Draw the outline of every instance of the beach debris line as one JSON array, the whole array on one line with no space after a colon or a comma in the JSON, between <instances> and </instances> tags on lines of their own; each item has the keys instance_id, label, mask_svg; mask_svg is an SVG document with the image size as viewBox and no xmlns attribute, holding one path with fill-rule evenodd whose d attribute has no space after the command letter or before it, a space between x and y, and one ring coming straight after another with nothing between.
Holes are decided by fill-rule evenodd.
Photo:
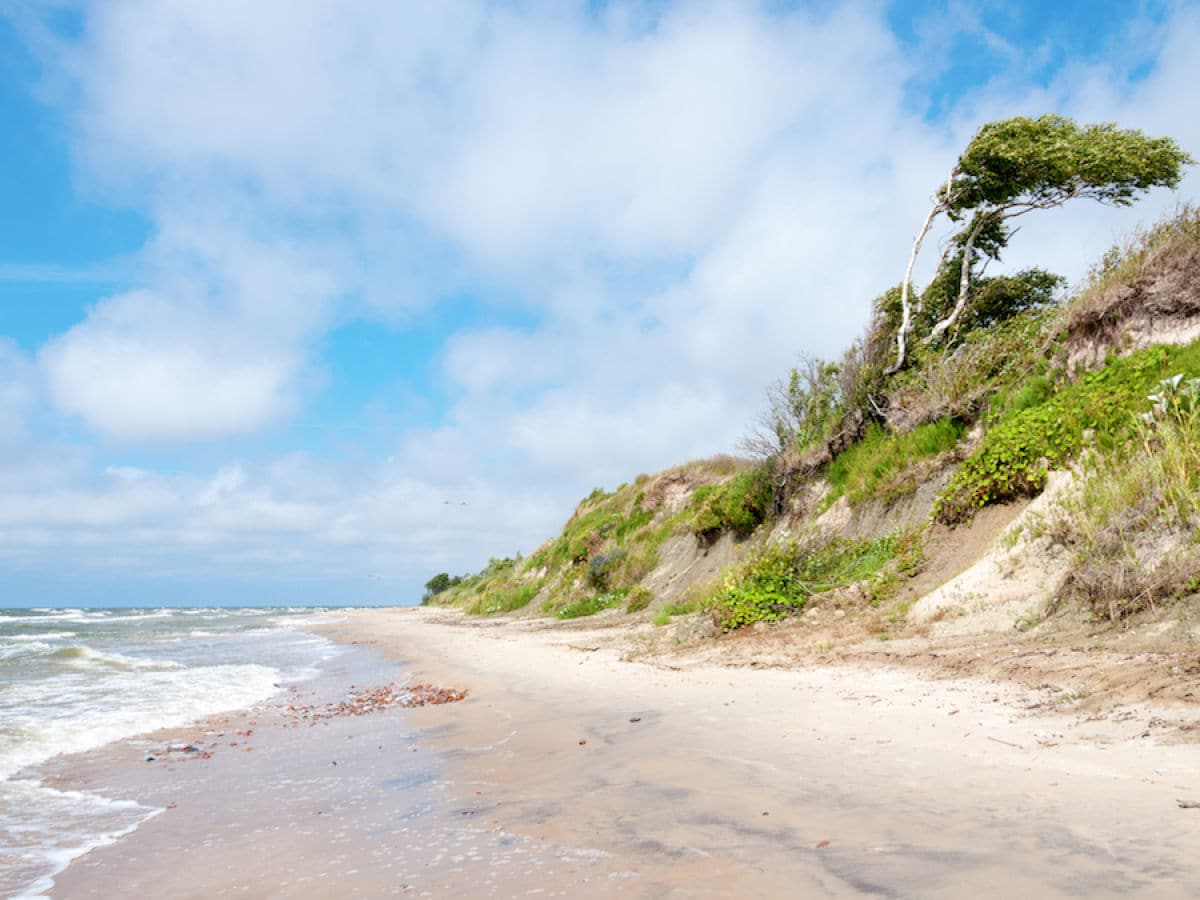
<instances>
[{"instance_id":1,"label":"beach debris line","mask_svg":"<svg viewBox=\"0 0 1200 900\"><path fill-rule=\"evenodd\" d=\"M238 730L229 735L224 732L206 732L210 739L207 743L200 739L187 743L175 742L168 743L162 750L154 751L145 756L145 763L160 761L174 763L190 760L207 760L212 759L214 752L224 743L233 748L239 747L239 741L223 741L228 736L249 739L254 732L251 727L244 730ZM254 748L246 741L241 742L245 752L252 752ZM251 725L258 724L252 721Z\"/></svg>"},{"instance_id":2,"label":"beach debris line","mask_svg":"<svg viewBox=\"0 0 1200 900\"><path fill-rule=\"evenodd\" d=\"M469 692L465 689L447 688L424 683L413 685L389 684L367 688L351 685L346 699L333 703L321 705L288 705L287 712L312 724L330 718L367 715L393 707L412 708L430 705L441 705L460 701L466 698Z\"/></svg>"}]
</instances>

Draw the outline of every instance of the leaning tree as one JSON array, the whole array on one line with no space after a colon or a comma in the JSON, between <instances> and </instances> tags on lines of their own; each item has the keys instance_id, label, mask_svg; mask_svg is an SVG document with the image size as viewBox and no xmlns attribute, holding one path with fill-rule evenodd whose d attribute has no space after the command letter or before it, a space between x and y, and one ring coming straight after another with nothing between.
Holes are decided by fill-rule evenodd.
<instances>
[{"instance_id":1,"label":"leaning tree","mask_svg":"<svg viewBox=\"0 0 1200 900\"><path fill-rule=\"evenodd\" d=\"M1013 233L1009 222L1032 211L1053 208L1076 198L1089 198L1109 205L1130 205L1137 194L1158 186L1176 187L1190 158L1171 138L1147 138L1142 132L1106 123L1082 126L1063 116L1046 115L1036 119L1017 117L984 125L973 138L934 197L930 209L914 241L901 289L901 320L897 333L897 359L888 369L889 373L904 367L907 343L913 324L910 281L920 249L936 221L943 213L958 226L938 267L959 264L957 299L951 311L933 325L925 340L933 342L958 321L971 298L972 271L979 256L997 258Z\"/></svg>"}]
</instances>

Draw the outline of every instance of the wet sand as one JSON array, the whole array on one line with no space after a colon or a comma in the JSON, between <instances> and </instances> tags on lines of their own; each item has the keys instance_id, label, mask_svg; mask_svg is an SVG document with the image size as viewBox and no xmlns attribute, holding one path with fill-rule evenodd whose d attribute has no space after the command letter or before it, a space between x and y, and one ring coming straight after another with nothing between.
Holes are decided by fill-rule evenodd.
<instances>
[{"instance_id":1,"label":"wet sand","mask_svg":"<svg viewBox=\"0 0 1200 900\"><path fill-rule=\"evenodd\" d=\"M127 838L80 859L58 878L54 897L370 896L909 897L1200 897L1200 809L1179 808L1177 799L1200 799L1200 747L1142 738L1147 708L1099 721L1030 713L1018 689L968 681L929 681L909 671L842 667L787 671L700 667L684 671L621 660L586 631L474 622L427 609L359 611L321 631L400 664L416 679L472 691L466 702L292 727L278 708L255 710L222 726L228 731L255 719L255 747L163 768L104 756L58 763L59 777L109 795L172 807ZM332 697L350 679L396 677L365 652L313 690Z\"/></svg>"},{"instance_id":2,"label":"wet sand","mask_svg":"<svg viewBox=\"0 0 1200 900\"><path fill-rule=\"evenodd\" d=\"M81 856L56 877L52 898L208 898L221 896L311 898L404 896L437 897L509 897L536 891L538 896L570 896L573 884L586 882L599 855L569 847L549 846L476 817L468 788L447 779L445 761L433 737L447 726L445 711L459 704L410 709L396 707L360 716L326 716L328 707L346 700L350 688L414 682L408 671L363 648L352 648L333 670L250 710L116 744L85 755L60 758L38 772L55 788L88 790L107 797L136 800L165 810L119 841Z\"/></svg>"}]
</instances>

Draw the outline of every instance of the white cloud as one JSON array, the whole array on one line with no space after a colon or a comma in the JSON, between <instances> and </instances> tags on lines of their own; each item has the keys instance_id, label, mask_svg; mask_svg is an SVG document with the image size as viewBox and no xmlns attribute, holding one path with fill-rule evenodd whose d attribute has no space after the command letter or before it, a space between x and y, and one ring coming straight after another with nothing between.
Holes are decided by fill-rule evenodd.
<instances>
[{"instance_id":1,"label":"white cloud","mask_svg":"<svg viewBox=\"0 0 1200 900\"><path fill-rule=\"evenodd\" d=\"M963 99L960 106L981 122L1017 115L1036 115L1052 110L1085 122L1110 121L1151 134L1174 137L1183 149L1200 159L1200 96L1189 86L1195 70L1193 49L1200 38L1200 10L1180 5L1160 25L1134 19L1112 53L1100 62L1069 63L1044 86L1033 86L1022 78L998 79ZM1200 170L1192 166L1176 193L1158 189L1127 208L1113 209L1086 200L1025 219L1004 258L1009 269L1037 265L1065 275L1077 284L1105 249L1169 213L1180 201L1200 197Z\"/></svg>"},{"instance_id":2,"label":"white cloud","mask_svg":"<svg viewBox=\"0 0 1200 900\"><path fill-rule=\"evenodd\" d=\"M132 467L110 467L94 474L63 467L52 483L4 485L0 509L0 565L17 574L44 567L47 553L59 561L52 573L90 572L151 583L181 578L201 583L216 578L245 582L250 588L264 580L297 585L316 580L343 582L348 593L337 597L302 595L305 599L362 600L362 591L379 578L393 594L375 594L375 600L415 601L432 567L462 571L467 554L485 545L507 554L534 549L531 542L543 522L546 495L537 493L514 499L479 479L459 479L448 491L408 476L394 466L379 462L359 472L338 470L297 454L267 465L230 464L205 475L173 475ZM265 599L243 591L232 599L242 602Z\"/></svg>"},{"instance_id":3,"label":"white cloud","mask_svg":"<svg viewBox=\"0 0 1200 900\"><path fill-rule=\"evenodd\" d=\"M173 441L205 439L252 431L276 419L292 405L288 383L300 362L289 353L268 354L262 348L240 349L237 323L222 322L205 304L181 304L147 292L136 292L101 301L84 322L49 343L39 354L52 396L61 409L79 415L102 434L124 441Z\"/></svg>"},{"instance_id":4,"label":"white cloud","mask_svg":"<svg viewBox=\"0 0 1200 900\"><path fill-rule=\"evenodd\" d=\"M325 269L288 243L258 243L204 219L182 223L166 220L157 238L144 255L144 267L159 287L112 296L95 304L84 321L49 341L38 354L53 399L60 409L79 416L104 436L126 442L180 442L211 439L252 432L286 418L298 401L298 380L305 370L305 344L322 326L336 286Z\"/></svg>"},{"instance_id":5,"label":"white cloud","mask_svg":"<svg viewBox=\"0 0 1200 900\"><path fill-rule=\"evenodd\" d=\"M1130 84L1140 54L1064 71L1046 86L1033 85L1019 55L970 17L959 23L1013 66L934 125L909 106L904 90L929 74L922 56L900 49L877 6L787 12L750 4L669 4L661 16L633 2L593 15L585 5L335 3L118 1L90 7L83 40L61 47L56 63L72 74L77 155L90 188L145 210L158 231L138 261L142 289L99 300L86 319L42 348L37 361L54 403L106 438L143 445L249 435L288 419L312 384L314 348L333 323L355 315L391 315L393 323L468 284L477 295L509 298L537 324L521 330L496 326L453 334L437 358L450 402L440 425L398 433L392 462L358 458L322 465L304 457L220 465L193 477L95 468L85 452L32 495L1 473L10 541L42 539L110 549L138 537L174 566L186 546L251 569L425 571L477 566L487 554L530 548L564 519L578 492L704 453L729 450L760 408L762 390L804 351L835 355L865 322L871 297L898 280L929 195L976 126L992 117L1054 110L1175 135L1200 153L1191 50L1200 39L1195 11L1179 10L1153 35L1160 53L1147 78ZM1032 220L1012 244L1009 265L1040 263L1074 277L1129 224L1172 201L1165 196L1121 215L1078 207ZM25 412L0 422L0 434L24 427ZM952 46L956 35L930 32L931 45Z\"/></svg>"},{"instance_id":6,"label":"white cloud","mask_svg":"<svg viewBox=\"0 0 1200 900\"><path fill-rule=\"evenodd\" d=\"M17 444L24 444L28 434L28 421L36 400L35 376L32 365L14 342L0 336L0 449Z\"/></svg>"}]
</instances>

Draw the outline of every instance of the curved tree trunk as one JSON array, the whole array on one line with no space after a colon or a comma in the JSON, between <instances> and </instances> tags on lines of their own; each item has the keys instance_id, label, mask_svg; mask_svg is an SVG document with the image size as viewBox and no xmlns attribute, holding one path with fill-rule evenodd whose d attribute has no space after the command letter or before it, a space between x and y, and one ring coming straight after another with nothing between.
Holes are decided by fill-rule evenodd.
<instances>
[{"instance_id":1,"label":"curved tree trunk","mask_svg":"<svg viewBox=\"0 0 1200 900\"><path fill-rule=\"evenodd\" d=\"M981 216L976 219L964 245L958 296L955 306L949 315L935 324L925 342L931 343L938 339L941 335L955 323L965 308L970 287L973 251L975 241L988 220L988 216Z\"/></svg>"},{"instance_id":2,"label":"curved tree trunk","mask_svg":"<svg viewBox=\"0 0 1200 900\"><path fill-rule=\"evenodd\" d=\"M957 171L957 166L951 170L940 196L935 194L935 200L919 232L914 240L901 289L901 303L902 319L897 335L897 357L894 363L885 370L885 374L891 374L903 368L906 355L906 338L912 326L912 312L909 297L912 273L921 247L937 216L948 208L952 182Z\"/></svg>"}]
</instances>

